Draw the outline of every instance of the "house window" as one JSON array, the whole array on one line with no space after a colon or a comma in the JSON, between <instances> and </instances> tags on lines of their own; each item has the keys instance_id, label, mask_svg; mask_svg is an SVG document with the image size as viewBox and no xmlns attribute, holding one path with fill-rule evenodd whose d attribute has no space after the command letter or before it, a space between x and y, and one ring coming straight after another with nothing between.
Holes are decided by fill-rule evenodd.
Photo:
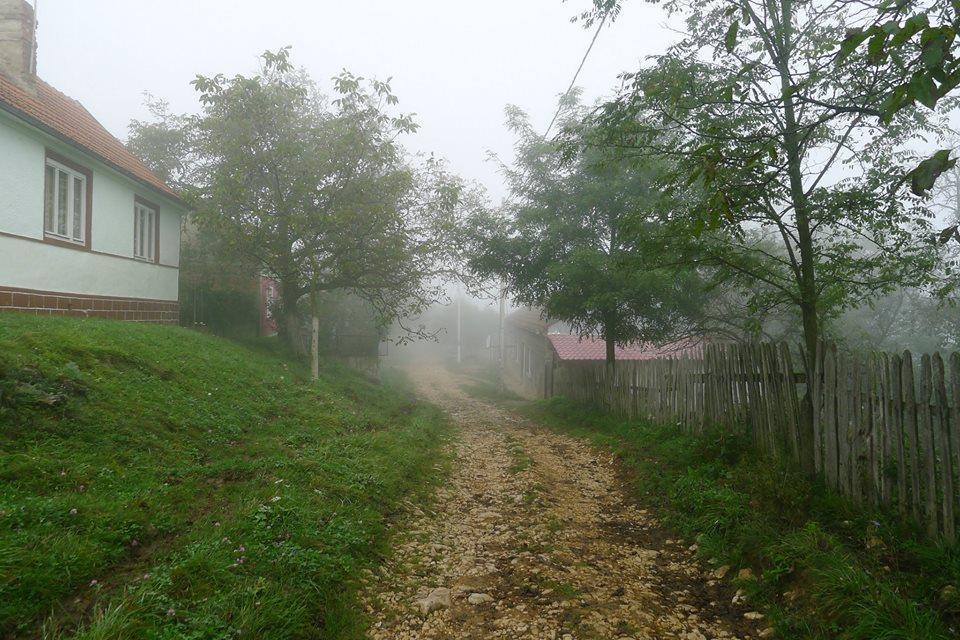
<instances>
[{"instance_id":1,"label":"house window","mask_svg":"<svg viewBox=\"0 0 960 640\"><path fill-rule=\"evenodd\" d=\"M155 262L157 257L156 249L158 242L157 210L137 200L134 209L134 257L146 261Z\"/></svg>"},{"instance_id":2,"label":"house window","mask_svg":"<svg viewBox=\"0 0 960 640\"><path fill-rule=\"evenodd\" d=\"M87 241L85 237L88 211L87 192L88 176L87 176L54 160L47 158L45 170L44 205L44 230L46 236L82 245Z\"/></svg>"}]
</instances>

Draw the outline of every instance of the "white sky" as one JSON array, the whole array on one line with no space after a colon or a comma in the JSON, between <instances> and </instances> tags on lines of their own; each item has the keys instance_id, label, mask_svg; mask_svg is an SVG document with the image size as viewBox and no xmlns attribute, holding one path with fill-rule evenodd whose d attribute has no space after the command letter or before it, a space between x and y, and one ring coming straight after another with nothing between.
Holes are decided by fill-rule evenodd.
<instances>
[{"instance_id":1,"label":"white sky","mask_svg":"<svg viewBox=\"0 0 960 640\"><path fill-rule=\"evenodd\" d=\"M145 90L169 101L175 111L193 112L199 109L189 82L197 75L248 73L257 70L259 53L292 45L294 64L305 68L324 89L330 89L329 79L344 69L369 77L391 78L403 111L417 113L422 129L405 143L411 151L433 152L448 159L456 173L484 184L497 201L505 192L495 164L487 160L488 149L509 159L513 140L504 127L504 106L515 103L528 112L540 129L545 129L555 110L557 97L567 88L593 34L569 20L589 5L589 0L267 0L39 0L39 75L59 89L82 102L112 133L125 140L130 119L147 117L142 105ZM643 57L663 51L674 38L659 7L640 0L630 1L619 21L604 30L578 82L588 102L614 91L619 72L635 69Z\"/></svg>"}]
</instances>

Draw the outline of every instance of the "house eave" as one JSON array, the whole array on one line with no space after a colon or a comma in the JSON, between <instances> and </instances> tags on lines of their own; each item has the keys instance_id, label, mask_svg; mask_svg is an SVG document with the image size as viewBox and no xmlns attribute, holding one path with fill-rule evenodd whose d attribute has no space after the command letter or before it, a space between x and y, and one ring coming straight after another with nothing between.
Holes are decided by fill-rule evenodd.
<instances>
[{"instance_id":1,"label":"house eave","mask_svg":"<svg viewBox=\"0 0 960 640\"><path fill-rule=\"evenodd\" d=\"M158 188L119 166L113 162L52 127L0 99L0 109L31 127L44 133L88 156L94 158L114 171L133 181L142 187L149 190L152 194L166 201L174 204L184 212L189 211L189 207L183 199L176 195Z\"/></svg>"}]
</instances>

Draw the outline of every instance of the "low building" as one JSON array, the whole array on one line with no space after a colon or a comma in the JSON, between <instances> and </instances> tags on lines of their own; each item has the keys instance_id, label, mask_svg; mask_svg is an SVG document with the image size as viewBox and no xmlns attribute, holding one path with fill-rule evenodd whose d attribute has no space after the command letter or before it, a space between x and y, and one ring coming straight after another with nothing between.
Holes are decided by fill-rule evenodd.
<instances>
[{"instance_id":1,"label":"low building","mask_svg":"<svg viewBox=\"0 0 960 640\"><path fill-rule=\"evenodd\" d=\"M49 315L96 316L123 320L172 323L179 322L178 295L181 219L186 211L186 204L83 107L39 78L36 73L36 23L33 8L23 0L0 0L0 308Z\"/></svg>"},{"instance_id":2,"label":"low building","mask_svg":"<svg viewBox=\"0 0 960 640\"><path fill-rule=\"evenodd\" d=\"M538 310L526 307L507 316L505 324L505 344L503 373L505 386L515 394L528 399L551 398L554 375L558 367L592 362L601 363L606 362L606 342L600 338L593 336L580 336L573 333L562 323L545 319ZM676 357L699 347L699 341L683 341L660 346L638 344L615 347L615 361L636 361Z\"/></svg>"},{"instance_id":3,"label":"low building","mask_svg":"<svg viewBox=\"0 0 960 640\"><path fill-rule=\"evenodd\" d=\"M546 396L549 377L553 362L553 355L546 337L551 325L537 309L525 308L515 311L507 316L504 323L504 354L503 373L505 386L519 396L530 399L542 398Z\"/></svg>"}]
</instances>

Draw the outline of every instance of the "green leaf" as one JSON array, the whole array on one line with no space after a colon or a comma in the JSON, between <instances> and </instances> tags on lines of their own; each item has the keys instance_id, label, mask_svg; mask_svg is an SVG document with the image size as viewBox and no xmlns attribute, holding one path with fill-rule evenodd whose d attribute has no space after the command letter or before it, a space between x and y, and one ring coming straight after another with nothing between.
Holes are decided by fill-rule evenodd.
<instances>
[{"instance_id":1,"label":"green leaf","mask_svg":"<svg viewBox=\"0 0 960 640\"><path fill-rule=\"evenodd\" d=\"M840 62L845 59L863 43L869 35L869 31L861 29L850 29L847 34L841 45L839 55Z\"/></svg>"},{"instance_id":2,"label":"green leaf","mask_svg":"<svg viewBox=\"0 0 960 640\"><path fill-rule=\"evenodd\" d=\"M937 87L929 75L922 71L914 74L910 82L909 89L910 95L922 104L931 109L935 108L938 97Z\"/></svg>"},{"instance_id":3,"label":"green leaf","mask_svg":"<svg viewBox=\"0 0 960 640\"><path fill-rule=\"evenodd\" d=\"M927 196L941 174L953 168L956 164L956 159L950 158L951 150L941 150L919 164L917 168L907 174L911 181L911 189L914 194L921 197Z\"/></svg>"},{"instance_id":4,"label":"green leaf","mask_svg":"<svg viewBox=\"0 0 960 640\"><path fill-rule=\"evenodd\" d=\"M886 33L882 31L877 31L870 39L868 46L868 59L873 64L878 64L882 63L886 56L885 49L886 42L888 37Z\"/></svg>"},{"instance_id":5,"label":"green leaf","mask_svg":"<svg viewBox=\"0 0 960 640\"><path fill-rule=\"evenodd\" d=\"M956 225L953 225L948 227L941 231L938 237L939 244L946 244L950 240L956 237L956 238L960 239L960 226Z\"/></svg>"},{"instance_id":6,"label":"green leaf","mask_svg":"<svg viewBox=\"0 0 960 640\"><path fill-rule=\"evenodd\" d=\"M940 68L949 52L949 47L945 34L939 33L927 41L923 46L921 54L921 60L925 68L930 69Z\"/></svg>"},{"instance_id":7,"label":"green leaf","mask_svg":"<svg viewBox=\"0 0 960 640\"><path fill-rule=\"evenodd\" d=\"M898 31L894 33L890 43L892 47L899 47L904 44L917 33L929 26L929 19L925 13L920 13L913 16L905 22L904 26Z\"/></svg>"},{"instance_id":8,"label":"green leaf","mask_svg":"<svg viewBox=\"0 0 960 640\"><path fill-rule=\"evenodd\" d=\"M914 102L910 92L909 84L904 84L899 86L893 91L888 96L881 107L882 117L882 121L887 124L891 122L895 113L905 106Z\"/></svg>"},{"instance_id":9,"label":"green leaf","mask_svg":"<svg viewBox=\"0 0 960 640\"><path fill-rule=\"evenodd\" d=\"M725 46L728 53L732 52L736 46L739 28L739 21L733 21L727 31L725 38Z\"/></svg>"}]
</instances>

